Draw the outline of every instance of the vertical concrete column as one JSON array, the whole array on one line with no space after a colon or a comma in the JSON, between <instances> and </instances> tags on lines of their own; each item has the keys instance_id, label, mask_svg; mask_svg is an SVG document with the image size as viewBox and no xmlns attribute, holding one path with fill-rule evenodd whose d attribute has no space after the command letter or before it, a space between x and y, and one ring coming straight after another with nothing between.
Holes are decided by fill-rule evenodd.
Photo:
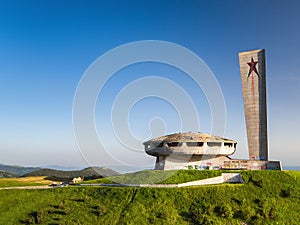
<instances>
[{"instance_id":1,"label":"vertical concrete column","mask_svg":"<svg viewBox=\"0 0 300 225\"><path fill-rule=\"evenodd\" d=\"M242 91L243 95L245 116L247 133L249 155L250 159L268 160L268 150L267 127L267 117L266 94L266 77L265 56L265 52L264 48L259 50L256 50L244 52L240 52L239 55L240 70L242 86Z\"/></svg>"}]
</instances>

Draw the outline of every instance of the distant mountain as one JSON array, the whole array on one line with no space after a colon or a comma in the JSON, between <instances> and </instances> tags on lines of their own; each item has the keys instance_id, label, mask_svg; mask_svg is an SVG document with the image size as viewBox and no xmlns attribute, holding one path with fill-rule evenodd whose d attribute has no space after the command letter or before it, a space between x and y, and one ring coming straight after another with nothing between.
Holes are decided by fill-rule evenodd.
<instances>
[{"instance_id":1,"label":"distant mountain","mask_svg":"<svg viewBox=\"0 0 300 225\"><path fill-rule=\"evenodd\" d=\"M0 170L0 178L8 178L17 177L17 175L9 172Z\"/></svg>"},{"instance_id":2,"label":"distant mountain","mask_svg":"<svg viewBox=\"0 0 300 225\"><path fill-rule=\"evenodd\" d=\"M110 168L116 171L121 173L122 174L127 173L131 173L145 170L149 170L153 169L153 165L147 166L127 166L123 165L125 166L119 165L109 165L109 169Z\"/></svg>"},{"instance_id":3,"label":"distant mountain","mask_svg":"<svg viewBox=\"0 0 300 225\"><path fill-rule=\"evenodd\" d=\"M286 170L295 170L300 171L300 166L283 166L283 169Z\"/></svg>"},{"instance_id":4,"label":"distant mountain","mask_svg":"<svg viewBox=\"0 0 300 225\"><path fill-rule=\"evenodd\" d=\"M71 167L67 166L52 165L48 165L46 166L42 166L42 168L47 169L52 169L56 170L69 171L80 170L84 168L85 167L81 167L69 166Z\"/></svg>"},{"instance_id":5,"label":"distant mountain","mask_svg":"<svg viewBox=\"0 0 300 225\"><path fill-rule=\"evenodd\" d=\"M38 167L29 167L15 166L0 164L0 170L3 171L11 173L15 175L16 176L21 176L27 173L33 172L34 171L42 169Z\"/></svg>"},{"instance_id":6,"label":"distant mountain","mask_svg":"<svg viewBox=\"0 0 300 225\"><path fill-rule=\"evenodd\" d=\"M81 171L92 169L93 170L104 177L113 176L120 175L120 173L112 169L105 167L91 167L87 168Z\"/></svg>"},{"instance_id":7,"label":"distant mountain","mask_svg":"<svg viewBox=\"0 0 300 225\"><path fill-rule=\"evenodd\" d=\"M82 170L68 171L57 170L51 169L42 169L25 174L23 177L34 176L46 176L48 180L49 179L52 180L65 181L69 181L73 179L75 177L84 177L85 180L95 179L104 177L111 176L119 175L119 173L115 171L108 168L102 167L89 167Z\"/></svg>"}]
</instances>

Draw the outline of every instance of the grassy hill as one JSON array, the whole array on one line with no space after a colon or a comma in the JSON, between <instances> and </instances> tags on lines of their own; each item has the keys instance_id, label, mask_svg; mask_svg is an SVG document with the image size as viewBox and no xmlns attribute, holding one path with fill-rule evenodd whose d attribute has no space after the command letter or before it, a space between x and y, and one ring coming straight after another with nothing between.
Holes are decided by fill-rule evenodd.
<instances>
[{"instance_id":1,"label":"grassy hill","mask_svg":"<svg viewBox=\"0 0 300 225\"><path fill-rule=\"evenodd\" d=\"M23 177L42 176L46 176L48 180L66 181L70 181L75 177L84 177L86 180L99 178L107 176L111 176L118 175L119 173L110 169L103 167L89 167L82 170L68 171L57 170L51 169L42 169L23 175Z\"/></svg>"},{"instance_id":2,"label":"grassy hill","mask_svg":"<svg viewBox=\"0 0 300 225\"><path fill-rule=\"evenodd\" d=\"M56 188L41 190L0 190L0 224L110 224L225 224L300 224L300 173L292 171L287 172L281 171L241 171L246 183L242 184L225 184L196 187L174 188L135 188L113 187L74 187ZM168 178L170 182L174 182L184 176L194 179L190 171L181 171ZM202 171L194 171L194 176L201 176ZM205 171L205 173L213 173L216 171Z\"/></svg>"},{"instance_id":3,"label":"grassy hill","mask_svg":"<svg viewBox=\"0 0 300 225\"><path fill-rule=\"evenodd\" d=\"M1 171L0 169L0 178L10 178L15 177L18 175L5 171Z\"/></svg>"},{"instance_id":4,"label":"grassy hill","mask_svg":"<svg viewBox=\"0 0 300 225\"><path fill-rule=\"evenodd\" d=\"M172 184L181 183L198 180L219 176L224 172L219 170L213 171L184 170L172 171L163 171L146 170L133 173L124 174L116 176L97 179L85 182L83 183L109 183L132 184L152 184L156 183L163 184Z\"/></svg>"},{"instance_id":5,"label":"grassy hill","mask_svg":"<svg viewBox=\"0 0 300 225\"><path fill-rule=\"evenodd\" d=\"M16 176L21 176L27 173L29 173L40 169L42 168L36 167L29 167L15 166L0 164L0 170L3 171L14 174Z\"/></svg>"}]
</instances>

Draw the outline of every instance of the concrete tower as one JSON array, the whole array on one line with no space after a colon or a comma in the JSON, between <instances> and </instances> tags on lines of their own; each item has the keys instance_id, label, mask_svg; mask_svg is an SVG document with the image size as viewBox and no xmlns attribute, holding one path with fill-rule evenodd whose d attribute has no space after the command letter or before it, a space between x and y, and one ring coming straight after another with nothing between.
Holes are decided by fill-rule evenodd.
<instances>
[{"instance_id":1,"label":"concrete tower","mask_svg":"<svg viewBox=\"0 0 300 225\"><path fill-rule=\"evenodd\" d=\"M266 94L266 77L265 56L265 52L264 48L259 50L256 50L244 52L239 52L239 58L243 97L244 101L244 107L246 124L248 144L249 158L257 160L268 160L268 150L267 127L267 117Z\"/></svg>"}]
</instances>

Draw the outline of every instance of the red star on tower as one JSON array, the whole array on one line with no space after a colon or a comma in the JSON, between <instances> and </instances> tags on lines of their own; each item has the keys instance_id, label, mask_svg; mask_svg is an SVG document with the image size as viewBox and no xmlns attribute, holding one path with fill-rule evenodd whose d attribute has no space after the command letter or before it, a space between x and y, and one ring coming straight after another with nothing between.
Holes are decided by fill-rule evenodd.
<instances>
[{"instance_id":1,"label":"red star on tower","mask_svg":"<svg viewBox=\"0 0 300 225\"><path fill-rule=\"evenodd\" d=\"M248 74L248 78L253 71L259 76L256 66L256 65L258 62L259 61L254 62L253 57L251 57L251 62L247 63L248 64L250 68Z\"/></svg>"}]
</instances>

